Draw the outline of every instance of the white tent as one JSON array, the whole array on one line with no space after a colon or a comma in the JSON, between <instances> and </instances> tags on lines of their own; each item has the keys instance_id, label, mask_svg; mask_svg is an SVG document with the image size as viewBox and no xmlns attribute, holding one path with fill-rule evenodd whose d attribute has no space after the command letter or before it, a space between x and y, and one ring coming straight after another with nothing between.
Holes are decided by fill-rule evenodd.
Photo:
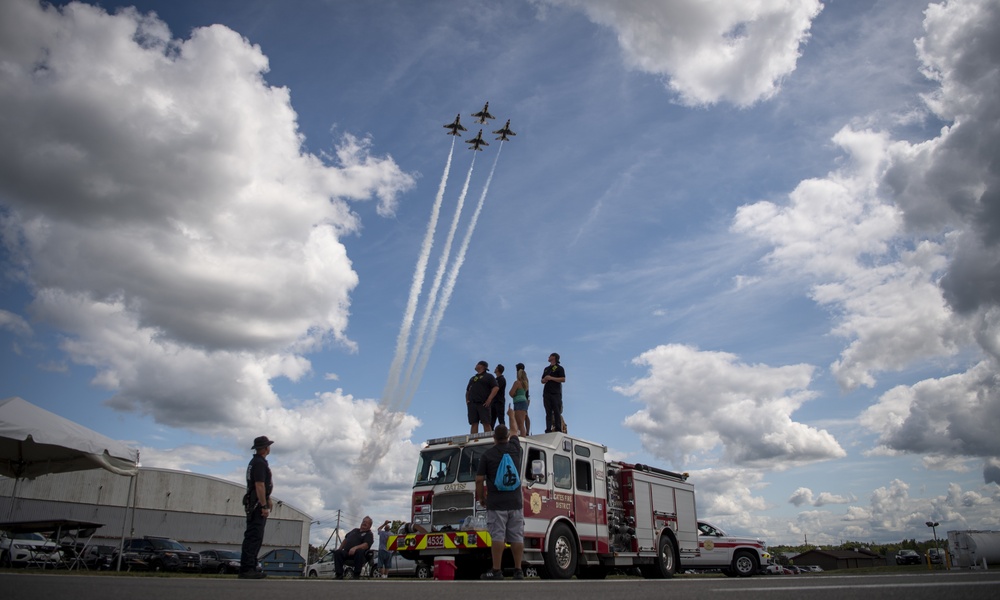
<instances>
[{"instance_id":1,"label":"white tent","mask_svg":"<svg viewBox=\"0 0 1000 600\"><path fill-rule=\"evenodd\" d=\"M0 400L0 475L14 478L8 521L14 513L14 500L17 496L17 482L22 479L31 479L46 474L102 468L120 475L130 476L130 496L138 470L138 451L62 417L33 405L16 396ZM119 544L119 555L124 537L125 523L123 519L122 528L122 540Z\"/></svg>"},{"instance_id":2,"label":"white tent","mask_svg":"<svg viewBox=\"0 0 1000 600\"><path fill-rule=\"evenodd\" d=\"M43 474L102 468L128 477L137 473L138 451L64 418L31 404L20 398L12 397L0 401L0 474L17 479L31 479Z\"/></svg>"}]
</instances>

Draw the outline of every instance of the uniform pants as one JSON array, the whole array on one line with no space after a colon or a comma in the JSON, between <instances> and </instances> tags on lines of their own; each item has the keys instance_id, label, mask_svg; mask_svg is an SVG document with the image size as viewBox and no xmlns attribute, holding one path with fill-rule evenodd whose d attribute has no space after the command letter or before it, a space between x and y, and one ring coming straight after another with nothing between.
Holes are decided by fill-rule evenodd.
<instances>
[{"instance_id":1,"label":"uniform pants","mask_svg":"<svg viewBox=\"0 0 1000 600\"><path fill-rule=\"evenodd\" d=\"M247 516L247 523L242 546L240 573L257 571L258 557L262 544L266 522L266 518L263 516L261 507L257 506Z\"/></svg>"},{"instance_id":2,"label":"uniform pants","mask_svg":"<svg viewBox=\"0 0 1000 600\"><path fill-rule=\"evenodd\" d=\"M338 578L342 577L344 572L344 563L353 561L354 565L354 572L355 576L360 576L361 572L366 560L366 550L356 550L353 557L348 556L349 549L338 549L334 551L335 571Z\"/></svg>"},{"instance_id":3,"label":"uniform pants","mask_svg":"<svg viewBox=\"0 0 1000 600\"><path fill-rule=\"evenodd\" d=\"M555 393L543 393L543 403L546 415L546 426L545 433L562 431L562 417L563 405L561 392Z\"/></svg>"}]
</instances>

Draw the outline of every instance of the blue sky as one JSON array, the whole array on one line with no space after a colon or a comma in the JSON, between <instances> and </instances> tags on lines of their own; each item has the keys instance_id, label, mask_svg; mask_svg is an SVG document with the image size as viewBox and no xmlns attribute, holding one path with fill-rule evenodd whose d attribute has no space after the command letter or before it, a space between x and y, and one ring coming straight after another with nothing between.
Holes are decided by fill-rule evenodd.
<instances>
[{"instance_id":1,"label":"blue sky","mask_svg":"<svg viewBox=\"0 0 1000 600\"><path fill-rule=\"evenodd\" d=\"M997 143L1000 6L996 1L679 1L507 0L496 2L157 2L42 5L18 0L0 6L0 266L0 397L17 396L140 448L143 465L185 469L239 480L253 436L272 436L276 494L315 516L314 539L325 540L337 509L351 520L405 517L416 454L424 439L465 432L464 387L477 361L524 364L535 383L550 351L561 353L566 371L565 417L573 434L606 444L613 457L692 472L700 516L735 532L760 534L771 543L926 538L928 518L948 529L1000 527L1000 282ZM473 155L462 141L478 132L470 115L488 101L495 120L484 126L485 151ZM397 363L404 376L422 329L425 353L398 389L386 385ZM451 259L440 271L436 310L421 324L450 231ZM469 132L454 144L443 128L458 112ZM490 132L509 118L516 137L501 145ZM404 417L385 419L385 408L405 409ZM424 244L437 205L433 245Z\"/></svg>"}]
</instances>

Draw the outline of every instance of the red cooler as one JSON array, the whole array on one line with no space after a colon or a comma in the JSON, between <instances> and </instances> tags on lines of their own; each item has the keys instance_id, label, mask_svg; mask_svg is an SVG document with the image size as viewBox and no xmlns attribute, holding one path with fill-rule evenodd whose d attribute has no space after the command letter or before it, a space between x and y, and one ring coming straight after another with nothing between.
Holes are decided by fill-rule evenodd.
<instances>
[{"instance_id":1,"label":"red cooler","mask_svg":"<svg viewBox=\"0 0 1000 600\"><path fill-rule=\"evenodd\" d=\"M434 561L434 567L433 571L435 580L455 580L455 561L454 557L436 557Z\"/></svg>"}]
</instances>

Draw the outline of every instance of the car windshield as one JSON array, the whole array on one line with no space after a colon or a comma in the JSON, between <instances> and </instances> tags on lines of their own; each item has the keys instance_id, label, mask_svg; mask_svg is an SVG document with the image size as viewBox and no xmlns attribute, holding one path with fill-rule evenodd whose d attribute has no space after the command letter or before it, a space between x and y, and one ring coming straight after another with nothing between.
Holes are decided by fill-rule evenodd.
<instances>
[{"instance_id":1,"label":"car windshield","mask_svg":"<svg viewBox=\"0 0 1000 600\"><path fill-rule=\"evenodd\" d=\"M490 446L482 443L481 445L469 446L463 449L458 477L459 482L470 482L475 480L480 459L483 454Z\"/></svg>"},{"instance_id":2,"label":"car windshield","mask_svg":"<svg viewBox=\"0 0 1000 600\"><path fill-rule=\"evenodd\" d=\"M151 539L150 541L155 548L161 550L175 550L184 551L187 549L177 541L166 539Z\"/></svg>"},{"instance_id":3,"label":"car windshield","mask_svg":"<svg viewBox=\"0 0 1000 600\"><path fill-rule=\"evenodd\" d=\"M219 551L218 555L220 559L236 560L240 560L241 557L240 554L234 551Z\"/></svg>"},{"instance_id":4,"label":"car windshield","mask_svg":"<svg viewBox=\"0 0 1000 600\"><path fill-rule=\"evenodd\" d=\"M450 447L440 449L426 450L421 453L417 468L414 485L421 485L447 483L454 482L458 466L458 448Z\"/></svg>"},{"instance_id":5,"label":"car windshield","mask_svg":"<svg viewBox=\"0 0 1000 600\"><path fill-rule=\"evenodd\" d=\"M24 540L40 541L42 542L46 541L44 537L37 533L16 533L12 535L13 539Z\"/></svg>"}]
</instances>

